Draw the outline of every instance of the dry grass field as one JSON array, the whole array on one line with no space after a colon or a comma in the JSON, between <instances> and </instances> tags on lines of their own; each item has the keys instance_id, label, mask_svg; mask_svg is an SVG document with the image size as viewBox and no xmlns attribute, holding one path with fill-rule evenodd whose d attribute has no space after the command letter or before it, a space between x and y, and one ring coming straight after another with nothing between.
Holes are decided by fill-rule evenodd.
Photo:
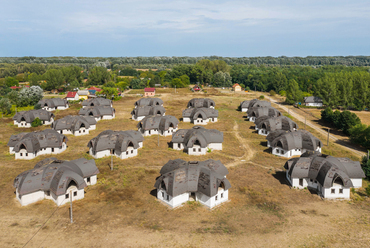
<instances>
[{"instance_id":1,"label":"dry grass field","mask_svg":"<svg viewBox=\"0 0 370 248\"><path fill-rule=\"evenodd\" d=\"M8 152L7 143L11 134L44 129L45 127L32 128L26 130L15 127L10 118L0 120L0 186L1 190L0 203L0 247L42 247L370 247L370 200L366 197L363 188L352 194L352 201L326 201L306 190L291 189L286 183L283 167L286 160L270 154L266 146L264 137L255 133L254 124L244 120L245 113L238 112L237 108L242 100L251 99L255 97L252 93L240 94L220 93L216 90L208 90L207 94L192 93L189 89L179 89L175 95L173 89L162 89L157 92L164 101L167 115L174 115L179 119L189 99L196 97L209 97L215 100L219 115L219 122L207 124L206 128L214 128L224 132L223 150L212 152L200 157L190 156L182 152L169 149L168 144L170 137L160 137L159 148L157 144L157 136L146 137L137 157L123 160L114 157L114 170L110 171L110 157L95 160L100 171L97 184L86 188L85 198L73 204L74 223L70 225L68 213L69 205L58 207L48 199L22 208L16 198L12 184L15 177L23 171L33 168L36 162L52 155L41 156L31 161L17 161ZM178 158L189 160L219 159L229 168L228 178L233 187L229 191L230 201L212 210L193 202L172 210L158 202L154 196L154 184L160 169L168 160ZM76 137L68 135L68 150L54 157L69 160L85 157L89 159L87 142L105 129L120 130L136 129L137 122L130 119L130 113L139 97L134 90L113 104L116 110L116 119L99 121L96 129L86 136ZM338 156L345 156L355 159L359 158L335 144L331 144L329 148L324 147L323 152ZM70 109L55 112L57 118L78 113L80 105L73 105ZM191 128L192 124L180 122L179 128ZM312 130L308 129L324 141L326 139Z\"/></svg>"}]
</instances>

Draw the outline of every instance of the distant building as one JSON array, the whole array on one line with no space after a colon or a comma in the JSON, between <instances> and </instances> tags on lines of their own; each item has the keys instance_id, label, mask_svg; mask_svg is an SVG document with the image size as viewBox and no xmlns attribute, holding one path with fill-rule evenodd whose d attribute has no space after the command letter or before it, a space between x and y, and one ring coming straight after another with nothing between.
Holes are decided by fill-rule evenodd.
<instances>
[{"instance_id":1,"label":"distant building","mask_svg":"<svg viewBox=\"0 0 370 248\"><path fill-rule=\"evenodd\" d=\"M75 101L79 100L79 96L78 92L68 92L66 98L67 101Z\"/></svg>"},{"instance_id":2,"label":"distant building","mask_svg":"<svg viewBox=\"0 0 370 248\"><path fill-rule=\"evenodd\" d=\"M87 100L89 95L89 91L87 90L78 90L78 92L77 92L79 96L79 99L82 99Z\"/></svg>"},{"instance_id":3,"label":"distant building","mask_svg":"<svg viewBox=\"0 0 370 248\"><path fill-rule=\"evenodd\" d=\"M243 112L247 112L249 108L256 107L271 107L271 103L267 101L263 101L256 99L252 99L254 100L248 100L241 102L240 107L240 111Z\"/></svg>"},{"instance_id":4,"label":"distant building","mask_svg":"<svg viewBox=\"0 0 370 248\"><path fill-rule=\"evenodd\" d=\"M210 108L206 108L202 107L204 108L190 108L183 110L182 114L183 118L183 122L191 122L198 125L205 125L209 122L217 122L218 115L218 111L214 109Z\"/></svg>"},{"instance_id":5,"label":"distant building","mask_svg":"<svg viewBox=\"0 0 370 248\"><path fill-rule=\"evenodd\" d=\"M137 150L143 146L144 137L142 135L139 131L127 130L129 131L117 131L107 130L102 132L96 137L90 140L88 144L89 150L90 155L97 159L105 156L109 156L113 155L122 159L133 157L139 155Z\"/></svg>"},{"instance_id":6,"label":"distant building","mask_svg":"<svg viewBox=\"0 0 370 248\"><path fill-rule=\"evenodd\" d=\"M254 122L255 122L256 119L262 116L274 117L278 117L281 116L281 112L276 109L272 107L251 107L253 108L249 108L247 112L247 117L249 121Z\"/></svg>"},{"instance_id":7,"label":"distant building","mask_svg":"<svg viewBox=\"0 0 370 248\"><path fill-rule=\"evenodd\" d=\"M9 148L9 154L15 154L15 159L25 159L27 160L32 159L40 155L49 154L58 154L66 150L67 144L68 139L63 135L54 130L46 129L46 130L28 133L22 133L15 135L11 136L7 145Z\"/></svg>"},{"instance_id":8,"label":"distant building","mask_svg":"<svg viewBox=\"0 0 370 248\"><path fill-rule=\"evenodd\" d=\"M94 117L74 116L67 116L61 119L57 119L51 126L52 129L62 134L72 134L76 136L86 135L89 134L90 129L91 130L95 130L96 128L96 123L97 123Z\"/></svg>"},{"instance_id":9,"label":"distant building","mask_svg":"<svg viewBox=\"0 0 370 248\"><path fill-rule=\"evenodd\" d=\"M197 85L195 85L192 89L193 92L198 92L202 91L201 87Z\"/></svg>"},{"instance_id":10,"label":"distant building","mask_svg":"<svg viewBox=\"0 0 370 248\"><path fill-rule=\"evenodd\" d=\"M144 91L144 95L145 97L150 96L154 96L155 94L155 88L145 88Z\"/></svg>"},{"instance_id":11,"label":"distant building","mask_svg":"<svg viewBox=\"0 0 370 248\"><path fill-rule=\"evenodd\" d=\"M200 126L195 126L191 129L181 129L172 135L172 139L171 141L173 150L183 150L190 155L206 155L208 150L222 150L223 133L217 130L213 129L206 129Z\"/></svg>"},{"instance_id":12,"label":"distant building","mask_svg":"<svg viewBox=\"0 0 370 248\"><path fill-rule=\"evenodd\" d=\"M87 90L91 91L89 90L95 90L95 92L101 92L102 90L103 89L93 86L87 89Z\"/></svg>"},{"instance_id":13,"label":"distant building","mask_svg":"<svg viewBox=\"0 0 370 248\"><path fill-rule=\"evenodd\" d=\"M107 99L99 97L95 97L97 98L91 98L83 101L82 103L82 107L87 107L92 106L90 107L97 106L108 106L113 107L113 103L112 100Z\"/></svg>"},{"instance_id":14,"label":"distant building","mask_svg":"<svg viewBox=\"0 0 370 248\"><path fill-rule=\"evenodd\" d=\"M70 161L65 161L54 158L47 158L37 163L33 169L20 173L15 179L13 185L16 190L16 197L23 207L24 206L46 199L52 200L59 206L70 202L70 195L72 192L72 201L79 200L84 198L84 188L89 185L94 185L97 181L97 175L99 171L93 159L89 160L82 158Z\"/></svg>"},{"instance_id":15,"label":"distant building","mask_svg":"<svg viewBox=\"0 0 370 248\"><path fill-rule=\"evenodd\" d=\"M145 136L152 136L150 135L158 134L163 136L167 136L171 135L175 132L177 131L179 122L176 117L172 116L147 116L137 124L138 130L140 132Z\"/></svg>"},{"instance_id":16,"label":"distant building","mask_svg":"<svg viewBox=\"0 0 370 248\"><path fill-rule=\"evenodd\" d=\"M236 83L232 86L233 90L233 91L237 92L235 91L241 91L241 86L237 83Z\"/></svg>"},{"instance_id":17,"label":"distant building","mask_svg":"<svg viewBox=\"0 0 370 248\"><path fill-rule=\"evenodd\" d=\"M304 101L306 106L321 107L323 106L323 100L319 97L314 96L310 96L308 97L304 97Z\"/></svg>"},{"instance_id":18,"label":"distant building","mask_svg":"<svg viewBox=\"0 0 370 248\"><path fill-rule=\"evenodd\" d=\"M165 116L165 112L166 112L165 108L162 106L157 105L153 106L143 106L134 108L132 112L131 111L132 119L138 121L139 121L143 119L147 116L154 116L152 115L161 116Z\"/></svg>"},{"instance_id":19,"label":"distant building","mask_svg":"<svg viewBox=\"0 0 370 248\"><path fill-rule=\"evenodd\" d=\"M358 188L362 187L362 178L365 178L365 174L361 167L361 164L357 161L353 161L348 158L338 158L316 152L307 152L298 158L293 158L287 161L284 166L286 170L286 177L292 187L300 189L309 188L316 190L318 194L327 199L350 199L350 188Z\"/></svg>"},{"instance_id":20,"label":"distant building","mask_svg":"<svg viewBox=\"0 0 370 248\"><path fill-rule=\"evenodd\" d=\"M210 108L214 109L215 108L215 104L214 100L207 98L194 98L189 101L187 105L187 108Z\"/></svg>"},{"instance_id":21,"label":"distant building","mask_svg":"<svg viewBox=\"0 0 370 248\"><path fill-rule=\"evenodd\" d=\"M138 107L151 106L163 106L163 100L162 100L159 98L142 98L138 100L134 103L136 109Z\"/></svg>"},{"instance_id":22,"label":"distant building","mask_svg":"<svg viewBox=\"0 0 370 248\"><path fill-rule=\"evenodd\" d=\"M291 131L277 130L278 131L271 132L266 136L267 142L267 146L272 148L272 154L275 155L289 158L293 156L299 156L308 151L315 151L320 152L323 145L321 141L309 132L304 130Z\"/></svg>"},{"instance_id":23,"label":"distant building","mask_svg":"<svg viewBox=\"0 0 370 248\"><path fill-rule=\"evenodd\" d=\"M66 99L58 98L53 98L49 99L43 99L38 102L38 104L40 104L42 109L49 111L53 111L58 109L60 110L64 110L69 108L69 104L67 100Z\"/></svg>"},{"instance_id":24,"label":"distant building","mask_svg":"<svg viewBox=\"0 0 370 248\"><path fill-rule=\"evenodd\" d=\"M16 125L19 127L30 128L33 121L37 118L41 120L43 125L49 125L54 122L55 115L54 114L43 109L40 109L36 110L23 111L16 113L13 117L14 125Z\"/></svg>"},{"instance_id":25,"label":"distant building","mask_svg":"<svg viewBox=\"0 0 370 248\"><path fill-rule=\"evenodd\" d=\"M255 121L255 128L258 132L258 134L267 136L269 133L278 130L294 131L298 129L298 125L292 120L289 118L284 116L274 117L264 116L260 116L262 117L258 117Z\"/></svg>"},{"instance_id":26,"label":"distant building","mask_svg":"<svg viewBox=\"0 0 370 248\"><path fill-rule=\"evenodd\" d=\"M226 177L228 170L219 160L193 161L189 162L179 159L168 161L162 168L160 172L161 176L157 178L156 182L154 186L157 190L157 199L173 209L192 199L199 202L209 208L212 208L224 202L228 201L228 190L232 186Z\"/></svg>"},{"instance_id":27,"label":"distant building","mask_svg":"<svg viewBox=\"0 0 370 248\"><path fill-rule=\"evenodd\" d=\"M85 107L80 109L79 114L81 116L94 117L96 121L105 120L107 120L115 118L115 109L109 106L92 106L88 107Z\"/></svg>"}]
</instances>

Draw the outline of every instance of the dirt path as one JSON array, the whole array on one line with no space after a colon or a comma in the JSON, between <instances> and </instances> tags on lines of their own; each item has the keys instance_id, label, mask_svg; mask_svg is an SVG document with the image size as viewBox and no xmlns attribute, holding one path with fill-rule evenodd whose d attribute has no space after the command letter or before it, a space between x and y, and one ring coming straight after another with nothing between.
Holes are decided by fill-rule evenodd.
<instances>
[{"instance_id":1,"label":"dirt path","mask_svg":"<svg viewBox=\"0 0 370 248\"><path fill-rule=\"evenodd\" d=\"M283 105L279 103L275 100L265 95L271 102L277 105L282 109L287 112L289 111L290 116L291 115L298 120L304 123L314 129L325 137L327 137L327 132L323 130L318 126L317 126L310 121L305 120L305 118L293 110L291 109L287 110L289 109ZM334 141L337 145L341 146L357 155L361 157L367 154L363 153L365 152L360 151L339 143L336 141L340 141L339 139L334 136L330 134L329 135L329 139Z\"/></svg>"},{"instance_id":2,"label":"dirt path","mask_svg":"<svg viewBox=\"0 0 370 248\"><path fill-rule=\"evenodd\" d=\"M239 158L234 157L235 159L235 161L225 165L227 166L225 167L233 167L251 160L253 157L255 153L256 152L252 150L244 138L241 137L238 130L239 130L239 126L236 121L233 128L235 136L239 142L242 146L243 151L244 149L244 155L241 157L237 157Z\"/></svg>"}]
</instances>

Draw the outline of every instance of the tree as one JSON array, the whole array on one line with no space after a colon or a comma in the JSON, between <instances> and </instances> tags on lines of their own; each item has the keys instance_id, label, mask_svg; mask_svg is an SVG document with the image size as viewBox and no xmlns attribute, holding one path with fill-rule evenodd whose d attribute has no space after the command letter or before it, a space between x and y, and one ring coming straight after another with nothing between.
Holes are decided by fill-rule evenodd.
<instances>
[{"instance_id":1,"label":"tree","mask_svg":"<svg viewBox=\"0 0 370 248\"><path fill-rule=\"evenodd\" d=\"M104 95L109 99L113 99L118 96L118 92L116 88L110 87L103 87L101 92L97 93L99 95Z\"/></svg>"},{"instance_id":2,"label":"tree","mask_svg":"<svg viewBox=\"0 0 370 248\"><path fill-rule=\"evenodd\" d=\"M126 90L129 86L129 83L125 81L121 81L117 83L116 86L122 91Z\"/></svg>"},{"instance_id":3,"label":"tree","mask_svg":"<svg viewBox=\"0 0 370 248\"><path fill-rule=\"evenodd\" d=\"M113 81L109 81L111 82L106 82L108 83L104 84L104 87L114 87L112 88L116 87L116 85Z\"/></svg>"},{"instance_id":4,"label":"tree","mask_svg":"<svg viewBox=\"0 0 370 248\"><path fill-rule=\"evenodd\" d=\"M30 73L32 74L28 75L28 79L30 86L40 86L40 83L39 83L41 76L35 73Z\"/></svg>"},{"instance_id":5,"label":"tree","mask_svg":"<svg viewBox=\"0 0 370 248\"><path fill-rule=\"evenodd\" d=\"M12 107L11 103L8 98L2 98L0 101L0 111L4 114L10 114L11 112L11 107Z\"/></svg>"},{"instance_id":6,"label":"tree","mask_svg":"<svg viewBox=\"0 0 370 248\"><path fill-rule=\"evenodd\" d=\"M146 85L145 86L145 82L143 82L139 79L132 79L130 83L131 88L134 89L144 89Z\"/></svg>"},{"instance_id":7,"label":"tree","mask_svg":"<svg viewBox=\"0 0 370 248\"><path fill-rule=\"evenodd\" d=\"M225 87L225 74L221 71L218 72L213 75L213 86L216 87Z\"/></svg>"},{"instance_id":8,"label":"tree","mask_svg":"<svg viewBox=\"0 0 370 248\"><path fill-rule=\"evenodd\" d=\"M43 76L43 77L46 81L45 89L48 90L58 89L63 84L64 80L63 74L60 70L56 69L49 69Z\"/></svg>"},{"instance_id":9,"label":"tree","mask_svg":"<svg viewBox=\"0 0 370 248\"><path fill-rule=\"evenodd\" d=\"M286 102L289 104L294 104L302 100L302 93L297 82L293 79L291 79L288 84L286 94Z\"/></svg>"},{"instance_id":10,"label":"tree","mask_svg":"<svg viewBox=\"0 0 370 248\"><path fill-rule=\"evenodd\" d=\"M92 85L102 85L109 81L110 79L110 75L106 68L102 67L94 67L89 74L88 79L89 84Z\"/></svg>"},{"instance_id":11,"label":"tree","mask_svg":"<svg viewBox=\"0 0 370 248\"><path fill-rule=\"evenodd\" d=\"M41 120L37 117L37 118L34 119L31 124L32 127L37 127L43 125Z\"/></svg>"},{"instance_id":12,"label":"tree","mask_svg":"<svg viewBox=\"0 0 370 248\"><path fill-rule=\"evenodd\" d=\"M5 80L7 86L10 87L15 86L19 86L19 81L12 77L6 77Z\"/></svg>"},{"instance_id":13,"label":"tree","mask_svg":"<svg viewBox=\"0 0 370 248\"><path fill-rule=\"evenodd\" d=\"M175 79L172 79L171 83L171 87L176 88L174 87L178 88L182 88L185 87L181 80L182 79L177 78L173 78Z\"/></svg>"},{"instance_id":14,"label":"tree","mask_svg":"<svg viewBox=\"0 0 370 248\"><path fill-rule=\"evenodd\" d=\"M341 129L344 133L348 135L349 133L350 128L359 124L361 124L361 120L359 118L356 114L346 110L347 111L343 111L340 115L338 123L337 128Z\"/></svg>"},{"instance_id":15,"label":"tree","mask_svg":"<svg viewBox=\"0 0 370 248\"><path fill-rule=\"evenodd\" d=\"M370 160L367 159L367 156L363 156L362 159L361 165L367 179L370 179Z\"/></svg>"},{"instance_id":16,"label":"tree","mask_svg":"<svg viewBox=\"0 0 370 248\"><path fill-rule=\"evenodd\" d=\"M29 88L24 88L20 91L19 92L17 102L17 106L29 106L29 105L33 106L39 102L43 97L43 90L38 86L32 86Z\"/></svg>"},{"instance_id":17,"label":"tree","mask_svg":"<svg viewBox=\"0 0 370 248\"><path fill-rule=\"evenodd\" d=\"M185 75L180 76L179 78L181 81L184 87L185 87L189 86L190 82L190 80L189 76Z\"/></svg>"}]
</instances>

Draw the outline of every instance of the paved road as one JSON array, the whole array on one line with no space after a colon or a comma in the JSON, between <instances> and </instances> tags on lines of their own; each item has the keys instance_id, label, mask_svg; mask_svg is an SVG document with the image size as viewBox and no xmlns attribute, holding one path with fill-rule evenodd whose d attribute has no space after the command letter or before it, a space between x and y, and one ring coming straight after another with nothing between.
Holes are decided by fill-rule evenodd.
<instances>
[{"instance_id":1,"label":"paved road","mask_svg":"<svg viewBox=\"0 0 370 248\"><path fill-rule=\"evenodd\" d=\"M305 122L305 117L302 116L291 109L287 110L289 109L285 106L279 103L275 100L267 96L265 97L269 98L272 103L279 105L280 108L287 112L289 111L289 114L295 118L303 123ZM361 157L367 154L354 148L349 147L343 144L337 143L337 141L341 141L339 139L330 134L329 135L329 139L334 141L338 145L339 145L352 152ZM306 122L306 126L307 125L314 129L326 137L327 137L327 132L323 130L322 129L321 127L317 126L311 122L307 120Z\"/></svg>"}]
</instances>

